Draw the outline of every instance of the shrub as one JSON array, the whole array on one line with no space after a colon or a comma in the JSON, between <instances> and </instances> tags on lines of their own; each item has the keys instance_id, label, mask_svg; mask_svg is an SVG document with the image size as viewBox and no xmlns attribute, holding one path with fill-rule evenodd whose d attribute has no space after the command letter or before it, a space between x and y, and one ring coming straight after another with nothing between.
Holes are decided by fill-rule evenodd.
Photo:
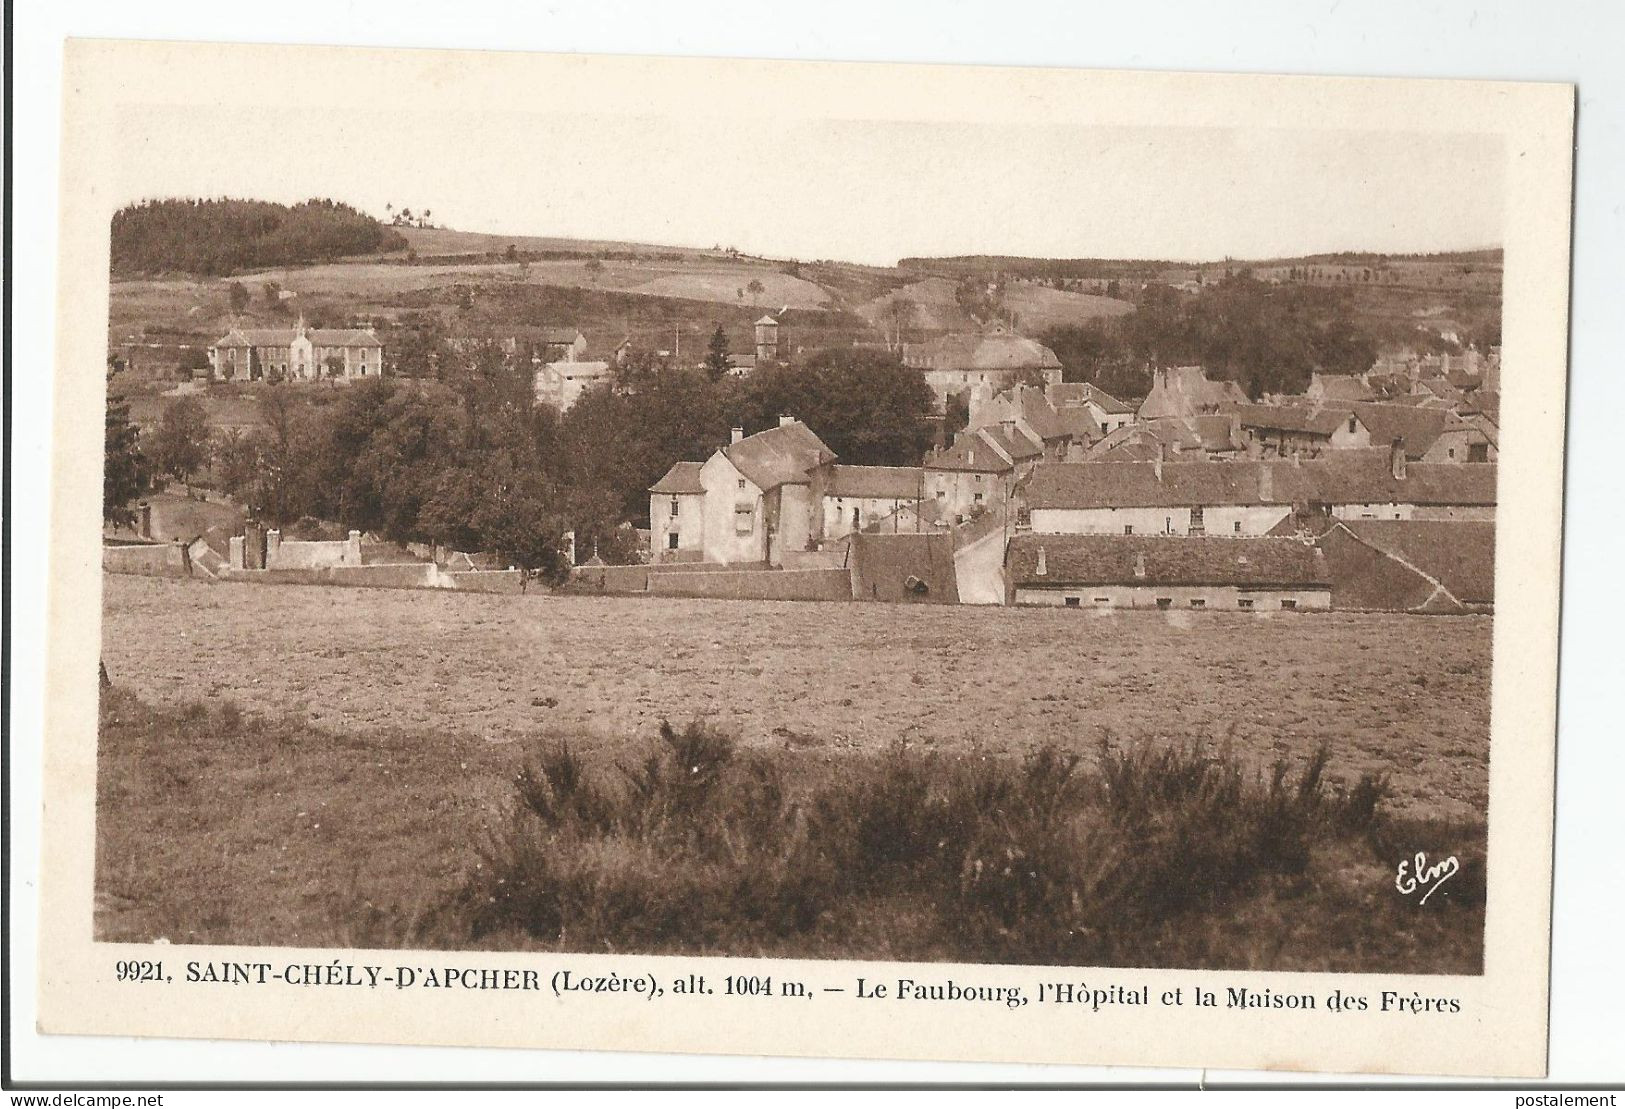
<instances>
[{"instance_id":1,"label":"shrub","mask_svg":"<svg viewBox=\"0 0 1625 1109\"><path fill-rule=\"evenodd\" d=\"M1141 962L1180 917L1215 912L1268 885L1290 897L1323 846L1378 841L1386 781L1368 775L1346 790L1327 787L1325 748L1295 770L1285 761L1260 774L1224 751L1211 755L1195 745L1101 746L1097 768L1085 771L1080 756L1046 745L1022 759L946 758L902 746L796 782L781 756L740 750L732 737L696 722L681 729L662 723L658 742L632 763L594 770L564 742L545 736L514 780L517 799L510 821L488 847L471 892L476 936L518 931L544 943L577 950L851 952L852 934L882 929L871 944L900 958L931 951L976 961Z\"/></svg>"}]
</instances>

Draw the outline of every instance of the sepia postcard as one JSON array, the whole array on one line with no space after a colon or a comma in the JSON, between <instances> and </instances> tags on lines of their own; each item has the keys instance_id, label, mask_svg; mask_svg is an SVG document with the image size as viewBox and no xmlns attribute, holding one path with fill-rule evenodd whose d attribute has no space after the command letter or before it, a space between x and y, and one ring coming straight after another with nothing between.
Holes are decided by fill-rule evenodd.
<instances>
[{"instance_id":1,"label":"sepia postcard","mask_svg":"<svg viewBox=\"0 0 1625 1109\"><path fill-rule=\"evenodd\" d=\"M1574 88L1557 85L76 40L66 47L40 1011L45 1033L1489 1076L1545 1073Z\"/></svg>"}]
</instances>

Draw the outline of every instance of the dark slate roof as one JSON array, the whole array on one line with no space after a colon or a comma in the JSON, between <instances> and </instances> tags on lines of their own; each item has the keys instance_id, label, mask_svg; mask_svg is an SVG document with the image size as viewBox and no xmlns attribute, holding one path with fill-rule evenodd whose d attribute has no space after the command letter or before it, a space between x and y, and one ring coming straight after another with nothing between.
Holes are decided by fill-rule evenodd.
<instances>
[{"instance_id":1,"label":"dark slate roof","mask_svg":"<svg viewBox=\"0 0 1625 1109\"><path fill-rule=\"evenodd\" d=\"M689 494L702 494L704 490L699 478L704 463L681 461L675 463L655 485L650 487L649 492L656 494L678 495Z\"/></svg>"},{"instance_id":2,"label":"dark slate roof","mask_svg":"<svg viewBox=\"0 0 1625 1109\"><path fill-rule=\"evenodd\" d=\"M1009 332L992 332L983 334L951 334L909 349L905 356L905 363L911 367L926 370L986 370L1059 369L1061 364L1051 349L1035 341Z\"/></svg>"},{"instance_id":3,"label":"dark slate roof","mask_svg":"<svg viewBox=\"0 0 1625 1109\"><path fill-rule=\"evenodd\" d=\"M1459 601L1468 605L1489 605L1494 603L1494 573L1495 523L1487 521L1347 520L1338 525L1362 542L1438 581Z\"/></svg>"},{"instance_id":4,"label":"dark slate roof","mask_svg":"<svg viewBox=\"0 0 1625 1109\"><path fill-rule=\"evenodd\" d=\"M765 430L723 447L722 452L742 474L764 492L785 484L807 483L809 471L822 462L834 460L835 454L805 425L797 420Z\"/></svg>"},{"instance_id":5,"label":"dark slate roof","mask_svg":"<svg viewBox=\"0 0 1625 1109\"><path fill-rule=\"evenodd\" d=\"M832 477L826 495L840 497L912 500L919 498L923 471L918 467L837 465L832 467Z\"/></svg>"},{"instance_id":6,"label":"dark slate roof","mask_svg":"<svg viewBox=\"0 0 1625 1109\"><path fill-rule=\"evenodd\" d=\"M1037 465L1027 486L1027 505L1033 509L1165 507L1264 504L1364 504L1495 505L1497 467L1493 464L1410 463L1403 478L1393 477L1387 449L1338 451L1304 462L1249 460L1214 462L1165 461L1159 479L1154 462L1099 461Z\"/></svg>"},{"instance_id":7,"label":"dark slate roof","mask_svg":"<svg viewBox=\"0 0 1625 1109\"><path fill-rule=\"evenodd\" d=\"M1242 426L1329 437L1348 420L1351 413L1350 408L1251 404L1236 405L1235 411Z\"/></svg>"},{"instance_id":8,"label":"dark slate roof","mask_svg":"<svg viewBox=\"0 0 1625 1109\"><path fill-rule=\"evenodd\" d=\"M1317 549L1296 539L1162 536L1066 535L1034 532L1021 534L1011 540L1006 560L1012 582L1017 585L1190 585L1300 588L1330 585L1324 561ZM1044 551L1046 574L1037 574L1038 551Z\"/></svg>"}]
</instances>

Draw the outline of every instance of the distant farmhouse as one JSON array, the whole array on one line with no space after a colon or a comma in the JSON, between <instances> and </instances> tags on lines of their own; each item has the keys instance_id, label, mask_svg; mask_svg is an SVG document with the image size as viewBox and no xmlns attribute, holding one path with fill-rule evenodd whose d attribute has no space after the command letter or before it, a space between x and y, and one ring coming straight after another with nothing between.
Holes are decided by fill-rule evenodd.
<instances>
[{"instance_id":1,"label":"distant farmhouse","mask_svg":"<svg viewBox=\"0 0 1625 1109\"><path fill-rule=\"evenodd\" d=\"M782 566L825 541L859 531L916 529L924 473L918 468L837 465L835 454L805 423L783 416L777 426L749 436L736 427L729 442L704 461L677 461L649 491L652 553L655 562L701 561L711 563Z\"/></svg>"},{"instance_id":2,"label":"distant farmhouse","mask_svg":"<svg viewBox=\"0 0 1625 1109\"><path fill-rule=\"evenodd\" d=\"M214 380L258 380L270 375L289 380L331 379L349 381L383 375L383 346L373 329L342 329L306 328L302 316L294 329L259 329L234 327L207 349Z\"/></svg>"},{"instance_id":3,"label":"distant farmhouse","mask_svg":"<svg viewBox=\"0 0 1625 1109\"><path fill-rule=\"evenodd\" d=\"M974 334L951 334L926 343L908 346L903 353L905 365L922 371L940 406L945 406L948 398L983 384L999 392L1027 378L1038 384L1058 384L1061 380L1062 366L1053 351L1039 343L998 326L986 332Z\"/></svg>"}]
</instances>

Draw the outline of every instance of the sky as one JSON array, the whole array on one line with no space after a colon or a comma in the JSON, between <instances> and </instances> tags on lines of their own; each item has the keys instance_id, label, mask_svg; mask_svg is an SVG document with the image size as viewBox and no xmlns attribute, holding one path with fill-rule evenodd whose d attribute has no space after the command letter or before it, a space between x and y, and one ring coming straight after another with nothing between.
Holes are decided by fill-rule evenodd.
<instances>
[{"instance_id":1,"label":"sky","mask_svg":"<svg viewBox=\"0 0 1625 1109\"><path fill-rule=\"evenodd\" d=\"M699 246L723 245L773 257L824 258L888 265L905 256L990 253L1045 257L1155 258L1192 261L1263 258L1340 250L1423 252L1496 246L1502 242L1504 144L1498 136L1412 132L961 124L875 119L801 119L768 126L728 117L550 114L544 111L484 113L474 123L467 112L320 112L295 108L278 111L272 124L262 109L150 105L125 109L118 136L120 201L163 196L238 196L292 202L318 195L338 199L382 216L388 203L432 210L434 223L462 230Z\"/></svg>"}]
</instances>

